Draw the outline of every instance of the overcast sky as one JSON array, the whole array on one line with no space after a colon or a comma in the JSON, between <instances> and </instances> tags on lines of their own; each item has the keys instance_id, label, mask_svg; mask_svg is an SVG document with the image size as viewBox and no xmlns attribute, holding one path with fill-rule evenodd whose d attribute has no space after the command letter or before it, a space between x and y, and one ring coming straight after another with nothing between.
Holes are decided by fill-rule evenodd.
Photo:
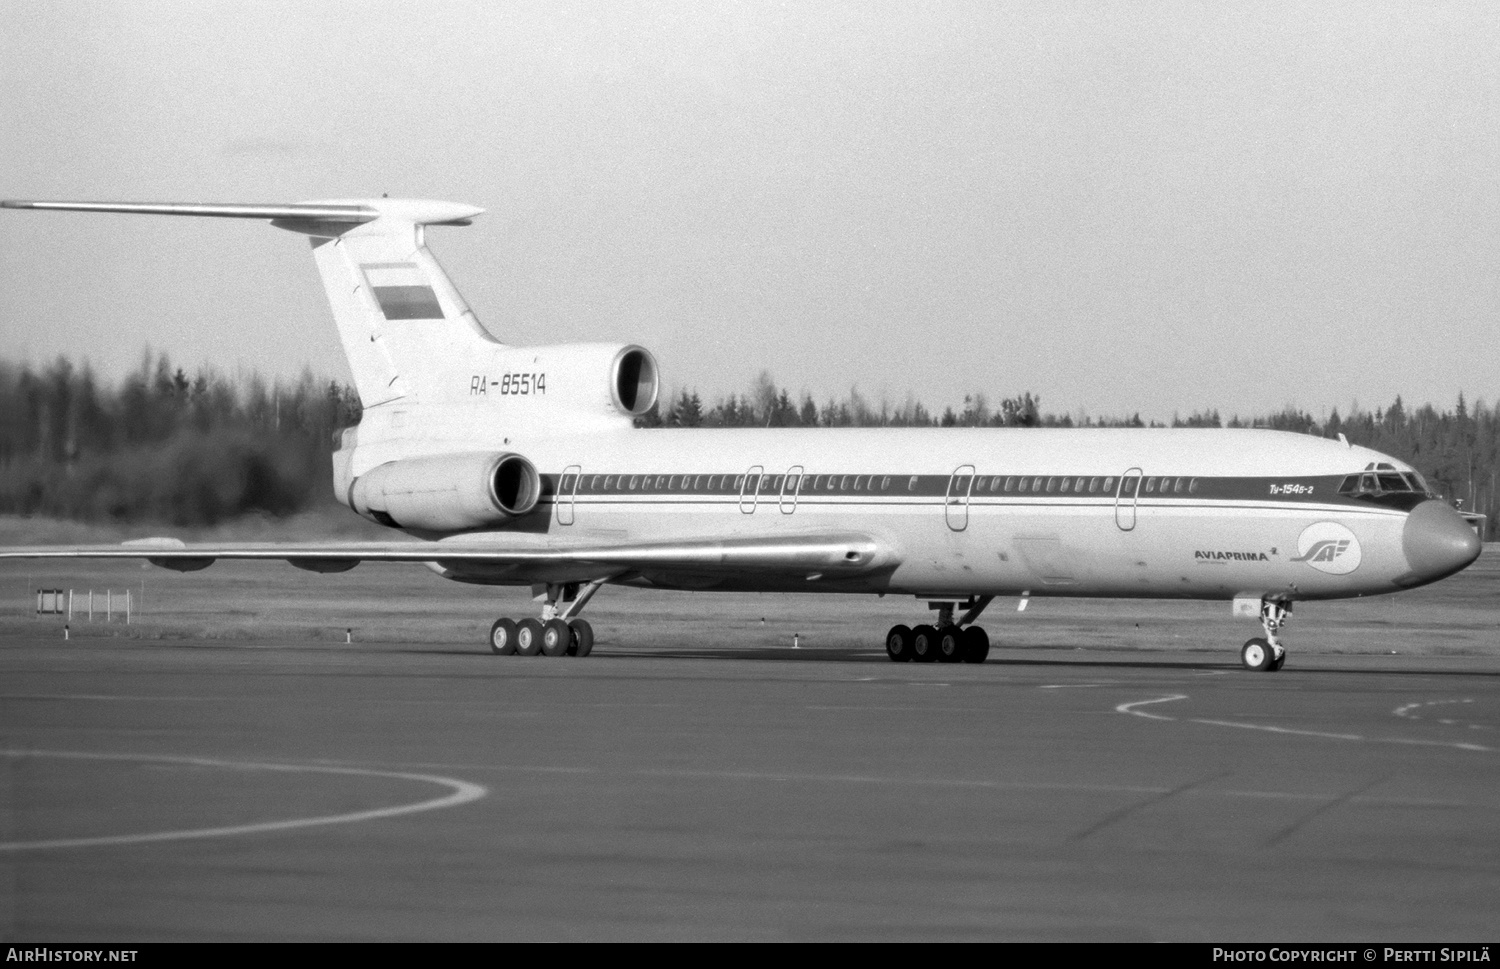
<instances>
[{"instance_id":1,"label":"overcast sky","mask_svg":"<svg viewBox=\"0 0 1500 969\"><path fill-rule=\"evenodd\" d=\"M808 3L628 2L556 3L62 2L7 5L0 55L0 197L277 202L386 193L469 202L489 210L471 228L433 230L428 241L489 330L509 344L628 339L654 350L668 386L739 392L764 368L795 392L917 398L938 409L969 394L1039 393L1046 411L1169 418L1208 406L1248 415L1295 404L1320 417L1328 408L1497 398L1500 261L1500 3ZM148 344L187 366L349 376L305 241L258 222L0 212L0 355L42 363L65 353L113 378L134 367Z\"/></svg>"}]
</instances>

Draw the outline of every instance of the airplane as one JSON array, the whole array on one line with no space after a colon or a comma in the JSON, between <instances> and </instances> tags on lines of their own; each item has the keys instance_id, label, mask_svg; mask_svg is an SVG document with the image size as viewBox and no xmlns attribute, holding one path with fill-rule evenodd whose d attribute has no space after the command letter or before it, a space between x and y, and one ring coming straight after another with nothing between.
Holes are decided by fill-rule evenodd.
<instances>
[{"instance_id":1,"label":"airplane","mask_svg":"<svg viewBox=\"0 0 1500 969\"><path fill-rule=\"evenodd\" d=\"M487 644L495 654L587 656L594 632L580 611L606 584L660 589L901 595L926 600L934 618L888 630L884 649L895 662L985 662L991 641L976 619L998 597L1052 596L1221 600L1262 627L1240 650L1246 670L1279 671L1288 651L1279 633L1297 602L1391 593L1437 581L1472 564L1483 547L1475 531L1408 464L1345 440L1258 429L1062 429L976 428L640 429L634 424L658 399L660 371L648 349L624 342L513 347L485 330L426 246L428 226L466 226L484 210L464 204L414 199L369 198L270 205L234 204L2 201L3 208L256 219L308 237L364 411L359 424L342 432L332 458L335 495L353 511L394 531L391 542L197 544L161 537L110 545L3 549L0 558L134 558L186 573L222 559L281 560L313 572L342 572L366 561L418 563L457 583L531 587L541 615L493 622Z\"/></svg>"}]
</instances>

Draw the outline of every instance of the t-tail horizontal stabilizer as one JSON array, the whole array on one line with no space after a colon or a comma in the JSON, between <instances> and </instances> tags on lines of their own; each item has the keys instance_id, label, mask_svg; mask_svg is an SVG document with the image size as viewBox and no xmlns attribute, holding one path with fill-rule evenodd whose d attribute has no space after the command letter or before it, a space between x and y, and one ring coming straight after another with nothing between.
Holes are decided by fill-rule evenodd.
<instances>
[{"instance_id":1,"label":"t-tail horizontal stabilizer","mask_svg":"<svg viewBox=\"0 0 1500 969\"><path fill-rule=\"evenodd\" d=\"M277 204L233 203L145 203L127 202L2 200L0 207L18 209L258 219L279 223L324 224L336 234L350 226L362 224L384 217L419 225L468 225L484 209L459 203L429 200L380 198L375 199L338 200ZM306 231L301 225L285 225L295 231Z\"/></svg>"},{"instance_id":2,"label":"t-tail horizontal stabilizer","mask_svg":"<svg viewBox=\"0 0 1500 969\"><path fill-rule=\"evenodd\" d=\"M425 245L425 226L465 226L484 209L460 203L417 199L367 198L278 204L67 201L0 200L0 207L14 209L254 219L269 221L273 226L313 237L314 254L363 406L368 408L399 399L416 400L447 371L463 370L481 347L493 347L498 343L482 326Z\"/></svg>"}]
</instances>

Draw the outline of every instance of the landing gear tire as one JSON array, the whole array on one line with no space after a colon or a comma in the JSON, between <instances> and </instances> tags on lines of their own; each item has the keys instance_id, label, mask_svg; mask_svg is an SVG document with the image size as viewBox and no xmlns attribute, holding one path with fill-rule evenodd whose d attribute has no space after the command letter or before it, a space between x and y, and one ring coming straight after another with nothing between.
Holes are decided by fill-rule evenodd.
<instances>
[{"instance_id":1,"label":"landing gear tire","mask_svg":"<svg viewBox=\"0 0 1500 969\"><path fill-rule=\"evenodd\" d=\"M885 642L888 656L892 662L906 662L913 659L913 630L905 625L897 624L888 631Z\"/></svg>"},{"instance_id":2,"label":"landing gear tire","mask_svg":"<svg viewBox=\"0 0 1500 969\"><path fill-rule=\"evenodd\" d=\"M1259 672L1270 671L1278 668L1272 647L1265 638L1256 637L1247 641L1242 648L1242 662L1246 669Z\"/></svg>"},{"instance_id":3,"label":"landing gear tire","mask_svg":"<svg viewBox=\"0 0 1500 969\"><path fill-rule=\"evenodd\" d=\"M540 647L541 653L549 657L559 657L565 655L571 645L572 631L565 622L559 619L550 619L542 625Z\"/></svg>"},{"instance_id":4,"label":"landing gear tire","mask_svg":"<svg viewBox=\"0 0 1500 969\"><path fill-rule=\"evenodd\" d=\"M954 663L961 662L963 657L963 630L955 625L945 625L938 630L937 641L937 660L944 663Z\"/></svg>"},{"instance_id":5,"label":"landing gear tire","mask_svg":"<svg viewBox=\"0 0 1500 969\"><path fill-rule=\"evenodd\" d=\"M965 628L962 635L962 658L964 663L983 663L987 658L990 648L990 644L986 631L981 627L972 625Z\"/></svg>"},{"instance_id":6,"label":"landing gear tire","mask_svg":"<svg viewBox=\"0 0 1500 969\"><path fill-rule=\"evenodd\" d=\"M1277 671L1281 670L1285 663L1288 654L1283 650L1280 655L1275 658L1269 668L1270 671Z\"/></svg>"},{"instance_id":7,"label":"landing gear tire","mask_svg":"<svg viewBox=\"0 0 1500 969\"><path fill-rule=\"evenodd\" d=\"M570 622L571 641L568 650L568 655L583 657L588 656L593 648L594 636L591 625L585 620L577 619Z\"/></svg>"},{"instance_id":8,"label":"landing gear tire","mask_svg":"<svg viewBox=\"0 0 1500 969\"><path fill-rule=\"evenodd\" d=\"M517 624L509 618L499 618L492 626L490 632L490 646L493 653L497 655L510 655L516 651L516 644Z\"/></svg>"},{"instance_id":9,"label":"landing gear tire","mask_svg":"<svg viewBox=\"0 0 1500 969\"><path fill-rule=\"evenodd\" d=\"M921 663L930 663L936 661L938 657L938 631L934 626L922 624L912 629L912 660Z\"/></svg>"},{"instance_id":10,"label":"landing gear tire","mask_svg":"<svg viewBox=\"0 0 1500 969\"><path fill-rule=\"evenodd\" d=\"M543 630L540 621L533 619L525 619L516 625L516 654L523 656L535 656L539 654L542 646Z\"/></svg>"}]
</instances>

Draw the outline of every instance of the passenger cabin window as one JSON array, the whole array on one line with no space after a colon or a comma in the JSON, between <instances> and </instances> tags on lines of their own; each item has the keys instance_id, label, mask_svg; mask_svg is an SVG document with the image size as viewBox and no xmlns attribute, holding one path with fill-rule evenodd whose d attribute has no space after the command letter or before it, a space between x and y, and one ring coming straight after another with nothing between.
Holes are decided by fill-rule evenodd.
<instances>
[{"instance_id":1,"label":"passenger cabin window","mask_svg":"<svg viewBox=\"0 0 1500 969\"><path fill-rule=\"evenodd\" d=\"M918 475L912 475L909 480L908 487L908 491L913 491L916 489L918 482Z\"/></svg>"}]
</instances>

